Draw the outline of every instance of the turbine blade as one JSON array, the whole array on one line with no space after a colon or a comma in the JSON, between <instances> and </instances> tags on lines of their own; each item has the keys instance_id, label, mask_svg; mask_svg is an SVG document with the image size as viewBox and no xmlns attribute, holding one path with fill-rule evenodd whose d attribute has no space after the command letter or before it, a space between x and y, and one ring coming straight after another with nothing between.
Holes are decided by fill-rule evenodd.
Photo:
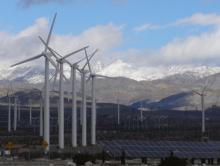
<instances>
[{"instance_id":1,"label":"turbine blade","mask_svg":"<svg viewBox=\"0 0 220 166\"><path fill-rule=\"evenodd\" d=\"M89 62L91 60L94 55L98 52L98 49L96 49L91 55L89 59Z\"/></svg>"},{"instance_id":2,"label":"turbine blade","mask_svg":"<svg viewBox=\"0 0 220 166\"><path fill-rule=\"evenodd\" d=\"M56 58L57 61L63 60L61 58L63 57L57 52L53 49L51 47L48 47L48 48L50 52ZM45 41L42 39L42 37L39 36L39 38L41 41L46 46L46 44ZM70 64L71 63L64 59L63 61L69 64L69 65L72 65ZM59 55L57 56L57 55ZM58 56L60 56L58 57ZM65 78L66 79L66 78Z\"/></svg>"},{"instance_id":3,"label":"turbine blade","mask_svg":"<svg viewBox=\"0 0 220 166\"><path fill-rule=\"evenodd\" d=\"M82 48L72 52L62 57L62 59L65 59L72 55L77 53L89 47L90 46L86 46Z\"/></svg>"},{"instance_id":4,"label":"turbine blade","mask_svg":"<svg viewBox=\"0 0 220 166\"><path fill-rule=\"evenodd\" d=\"M51 81L55 76L56 72L56 70L50 78L49 81Z\"/></svg>"},{"instance_id":5,"label":"turbine blade","mask_svg":"<svg viewBox=\"0 0 220 166\"><path fill-rule=\"evenodd\" d=\"M57 13L55 13L51 26L47 39L45 48L44 52L46 52L47 51L50 40L52 32L54 25L56 19Z\"/></svg>"},{"instance_id":6,"label":"turbine blade","mask_svg":"<svg viewBox=\"0 0 220 166\"><path fill-rule=\"evenodd\" d=\"M114 79L114 77L111 77L103 75L98 74L94 74L95 77L104 78Z\"/></svg>"},{"instance_id":7,"label":"turbine blade","mask_svg":"<svg viewBox=\"0 0 220 166\"><path fill-rule=\"evenodd\" d=\"M61 54L60 54L56 51L50 47L51 51L52 49L52 52L56 53L54 54L58 56L55 56L58 58L56 59L61 58L62 58Z\"/></svg>"},{"instance_id":8,"label":"turbine blade","mask_svg":"<svg viewBox=\"0 0 220 166\"><path fill-rule=\"evenodd\" d=\"M81 73L82 72L78 67L76 68L77 70L78 71Z\"/></svg>"},{"instance_id":9,"label":"turbine blade","mask_svg":"<svg viewBox=\"0 0 220 166\"><path fill-rule=\"evenodd\" d=\"M68 61L65 59L62 60L62 61L70 65L71 66L73 65Z\"/></svg>"},{"instance_id":10,"label":"turbine blade","mask_svg":"<svg viewBox=\"0 0 220 166\"><path fill-rule=\"evenodd\" d=\"M202 94L196 91L197 90L192 90L192 92L200 96L202 95Z\"/></svg>"},{"instance_id":11,"label":"turbine blade","mask_svg":"<svg viewBox=\"0 0 220 166\"><path fill-rule=\"evenodd\" d=\"M53 65L56 70L60 72L60 71L56 64L52 59L47 53L45 53L45 57L48 58L48 59L52 65ZM64 74L63 75L64 78L67 82L68 80Z\"/></svg>"},{"instance_id":12,"label":"turbine blade","mask_svg":"<svg viewBox=\"0 0 220 166\"><path fill-rule=\"evenodd\" d=\"M87 58L85 57L81 59L74 64L77 64L81 62Z\"/></svg>"},{"instance_id":13,"label":"turbine blade","mask_svg":"<svg viewBox=\"0 0 220 166\"><path fill-rule=\"evenodd\" d=\"M16 63L10 66L12 67L25 63L39 58L44 55L40 54L31 58L29 58L20 62Z\"/></svg>"},{"instance_id":14,"label":"turbine blade","mask_svg":"<svg viewBox=\"0 0 220 166\"><path fill-rule=\"evenodd\" d=\"M53 83L53 91L55 89L55 85L57 78L58 73L59 71L57 69L60 69L59 64L58 62L57 66L55 73L55 75Z\"/></svg>"},{"instance_id":15,"label":"turbine blade","mask_svg":"<svg viewBox=\"0 0 220 166\"><path fill-rule=\"evenodd\" d=\"M63 76L65 80L65 81L69 82L69 78L68 80L67 78L63 73Z\"/></svg>"},{"instance_id":16,"label":"turbine blade","mask_svg":"<svg viewBox=\"0 0 220 166\"><path fill-rule=\"evenodd\" d=\"M76 65L81 62L87 59L88 58L84 57L78 61L74 63ZM89 59L91 59L91 55L90 54Z\"/></svg>"},{"instance_id":17,"label":"turbine blade","mask_svg":"<svg viewBox=\"0 0 220 166\"><path fill-rule=\"evenodd\" d=\"M91 55L83 67L83 70L94 55L95 55L98 50L97 48Z\"/></svg>"},{"instance_id":18,"label":"turbine blade","mask_svg":"<svg viewBox=\"0 0 220 166\"><path fill-rule=\"evenodd\" d=\"M59 54L53 49L52 48L46 45L46 42L43 40L41 36L38 36L41 41L44 44L44 46L47 46L48 49L48 48L52 55L56 58L57 61L59 58L57 57L59 56L62 57L60 54ZM57 55L59 55L57 56ZM57 55L56 54L57 54Z\"/></svg>"},{"instance_id":19,"label":"turbine blade","mask_svg":"<svg viewBox=\"0 0 220 166\"><path fill-rule=\"evenodd\" d=\"M87 84L90 80L91 79L91 75L90 74L86 81Z\"/></svg>"},{"instance_id":20,"label":"turbine blade","mask_svg":"<svg viewBox=\"0 0 220 166\"><path fill-rule=\"evenodd\" d=\"M53 65L56 70L57 66L56 64L50 56L46 53L44 54L45 58L47 58L52 65Z\"/></svg>"},{"instance_id":21,"label":"turbine blade","mask_svg":"<svg viewBox=\"0 0 220 166\"><path fill-rule=\"evenodd\" d=\"M89 60L86 49L85 48L85 53L88 66L90 74L92 74L92 72Z\"/></svg>"}]
</instances>

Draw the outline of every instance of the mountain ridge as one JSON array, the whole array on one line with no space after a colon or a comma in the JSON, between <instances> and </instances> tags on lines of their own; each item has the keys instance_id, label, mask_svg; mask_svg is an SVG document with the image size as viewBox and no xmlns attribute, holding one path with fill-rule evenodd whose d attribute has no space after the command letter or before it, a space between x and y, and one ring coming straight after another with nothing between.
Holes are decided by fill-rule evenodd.
<instances>
[{"instance_id":1,"label":"mountain ridge","mask_svg":"<svg viewBox=\"0 0 220 166\"><path fill-rule=\"evenodd\" d=\"M167 75L157 79L143 80L135 80L131 78L121 77L115 77L114 79L102 78L97 78L96 85L97 102L119 103L129 105L135 102L135 101L146 100L150 101L155 104L161 104L161 101L173 95L177 95L183 93L189 93L193 90L200 90L199 86L203 81L203 80L216 78L215 82L213 86L215 90L209 98L207 96L207 106L212 105L214 100L218 101L218 92L220 95L220 89L218 85L220 84L220 75L218 72L218 68L202 67L191 71L186 69L171 67L170 72L176 70L175 74L167 74ZM36 87L42 90L42 86L44 79L44 68L37 66L24 66L20 67L7 69L10 71L0 69L0 77L0 81L5 83L2 86L3 89L8 86L7 81L8 79L12 83L15 91L19 89L26 88ZM195 105L200 106L200 98L194 94L181 98L186 101L183 105L190 106ZM68 83L65 83L65 91L70 91L72 86ZM172 98L171 102L176 102L177 104L174 103L172 108L182 102ZM91 96L91 86L88 82L87 94ZM80 89L80 78L78 74L77 86L78 92ZM65 68L65 74L70 76L70 70L67 68ZM54 69L50 69L50 77L51 79L55 71ZM55 84L55 89L58 89L58 83ZM103 74L100 70L98 74ZM51 86L53 83L53 78L51 81ZM167 107L165 102L164 108ZM5 73L1 75L1 71ZM101 69L104 71L106 69Z\"/></svg>"}]
</instances>

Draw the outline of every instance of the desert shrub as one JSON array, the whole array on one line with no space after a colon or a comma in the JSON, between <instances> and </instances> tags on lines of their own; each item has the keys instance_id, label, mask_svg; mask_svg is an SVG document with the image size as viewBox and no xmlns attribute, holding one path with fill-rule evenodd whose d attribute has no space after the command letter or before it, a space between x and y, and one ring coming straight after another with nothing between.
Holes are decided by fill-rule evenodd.
<instances>
[{"instance_id":1,"label":"desert shrub","mask_svg":"<svg viewBox=\"0 0 220 166\"><path fill-rule=\"evenodd\" d=\"M175 156L172 155L168 157L163 160L162 161L160 165L158 166L186 166L187 164L186 160L184 159L179 158Z\"/></svg>"}]
</instances>

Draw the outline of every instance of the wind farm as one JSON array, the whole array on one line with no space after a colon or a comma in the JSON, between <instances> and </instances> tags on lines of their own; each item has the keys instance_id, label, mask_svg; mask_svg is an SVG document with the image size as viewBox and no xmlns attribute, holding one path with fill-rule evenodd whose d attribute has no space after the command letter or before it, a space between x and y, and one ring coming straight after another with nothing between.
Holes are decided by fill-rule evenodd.
<instances>
[{"instance_id":1,"label":"wind farm","mask_svg":"<svg viewBox=\"0 0 220 166\"><path fill-rule=\"evenodd\" d=\"M154 166L220 166L220 69L219 65L220 17L218 6L220 2L214 1L193 0L188 3L180 1L169 0L165 2L141 0L137 3L129 0L95 1L53 0L14 0L17 2L1 2L0 8L2 12L0 16L0 150L0 165L24 165L59 166L63 165L72 166L80 165L91 166L139 165Z\"/></svg>"}]
</instances>

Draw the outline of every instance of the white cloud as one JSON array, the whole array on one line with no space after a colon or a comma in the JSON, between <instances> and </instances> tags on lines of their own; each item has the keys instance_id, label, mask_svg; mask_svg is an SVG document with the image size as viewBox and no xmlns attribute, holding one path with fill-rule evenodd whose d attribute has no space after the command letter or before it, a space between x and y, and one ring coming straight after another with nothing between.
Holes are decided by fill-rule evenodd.
<instances>
[{"instance_id":1,"label":"white cloud","mask_svg":"<svg viewBox=\"0 0 220 166\"><path fill-rule=\"evenodd\" d=\"M207 25L211 25L216 26L216 29L211 32L205 32L199 35L195 36L189 36L183 39L173 41L164 46L161 50L162 57L163 57L168 61L170 61L182 63L211 63L215 64L218 63L218 60L220 56L220 49L219 45L220 41L220 15L214 14L213 13L209 14L198 13L196 14L195 14L190 17L182 19L176 21L176 25L191 24L196 24L205 26Z\"/></svg>"},{"instance_id":2,"label":"white cloud","mask_svg":"<svg viewBox=\"0 0 220 166\"><path fill-rule=\"evenodd\" d=\"M203 25L215 25L219 26L220 24L220 16L214 13L208 14L201 13L198 13L194 14L190 17L185 18L177 20L173 25L177 25L175 26L182 25L192 24Z\"/></svg>"},{"instance_id":3,"label":"white cloud","mask_svg":"<svg viewBox=\"0 0 220 166\"><path fill-rule=\"evenodd\" d=\"M147 24L142 25L134 28L134 31L138 32L142 32L148 30L152 30L157 29L160 27L157 25L151 24L147 23Z\"/></svg>"},{"instance_id":4,"label":"white cloud","mask_svg":"<svg viewBox=\"0 0 220 166\"><path fill-rule=\"evenodd\" d=\"M197 14L193 14L192 16L180 19L179 19L174 22L163 25L158 25L147 23L140 26L135 27L134 30L134 31L138 32L142 32L148 30L160 29L164 28L168 28L185 25L199 25L206 26L210 25L215 26L220 26L220 16L218 14L214 13L207 14L203 13L195 13Z\"/></svg>"},{"instance_id":5,"label":"white cloud","mask_svg":"<svg viewBox=\"0 0 220 166\"><path fill-rule=\"evenodd\" d=\"M113 24L107 24L105 25L99 25L89 28L78 35L66 34L67 35L59 34L53 34L50 45L63 55L86 45L90 45L89 53L90 52L97 48L100 49L99 56L97 56L93 62L100 61L105 64L109 64L114 61L121 60L124 62L137 67L137 71L142 79L141 73L146 69L143 67L155 67L163 65L165 66L170 65L201 65L219 64L220 52L220 28L217 26L213 31L204 33L197 35L188 36L184 38L176 39L169 42L157 50L150 50L147 48L142 50L138 49L133 49L131 48L121 52L113 50L121 44L123 40L122 31L121 27ZM35 23L16 34L4 32L0 32L0 51L1 65L9 64L10 65L21 60L38 54L43 50L43 46L39 40L38 35L45 37L49 29L48 21L44 18L40 18L35 21ZM217 25L218 25L218 19L220 16L213 14L200 14L201 18L197 14L191 17L182 19L179 20L186 20L178 25L185 24ZM130 67L123 64L128 70L136 74L133 67L130 70ZM36 63L40 65L44 63ZM208 17L210 19L204 19Z\"/></svg>"},{"instance_id":6,"label":"white cloud","mask_svg":"<svg viewBox=\"0 0 220 166\"><path fill-rule=\"evenodd\" d=\"M112 24L108 24L106 25L101 25L89 28L80 34L76 36L68 35L55 35L55 36L52 41L51 45L58 50L59 50L66 53L74 50L83 46L88 45L94 48L99 48L99 50L106 51L116 47L122 42L122 35L120 29L120 27L117 27Z\"/></svg>"},{"instance_id":7,"label":"white cloud","mask_svg":"<svg viewBox=\"0 0 220 166\"><path fill-rule=\"evenodd\" d=\"M196 13L189 17L181 19L179 19L173 23L157 27L164 27L168 28L174 26L191 25L212 26L216 27L212 31L206 32L201 32L200 34L187 36L183 38L177 38L170 41L158 49L153 51L139 50L138 54L141 56L141 61L142 65L145 62L145 64L150 65L160 64L167 65L191 64L198 65L218 65L220 64L219 60L220 56L220 15L214 14L213 13L209 14L200 13Z\"/></svg>"},{"instance_id":8,"label":"white cloud","mask_svg":"<svg viewBox=\"0 0 220 166\"><path fill-rule=\"evenodd\" d=\"M161 48L159 57L165 61L163 62L174 63L180 63L201 64L219 64L220 52L220 29L218 26L216 29L210 32L205 32L199 35L196 35L188 36L184 38L171 41ZM214 15L214 19L211 19L210 14L206 17L210 19L188 19L189 20L194 20L192 21L182 21L186 23L188 23L186 22L193 23L192 22L204 25L220 25L220 16ZM190 18L194 18L196 17L192 17Z\"/></svg>"},{"instance_id":9,"label":"white cloud","mask_svg":"<svg viewBox=\"0 0 220 166\"><path fill-rule=\"evenodd\" d=\"M160 48L152 50L148 49L148 48L140 50L141 49L130 49L120 52L116 52L112 53L111 61L119 59L130 64L136 65L137 67L152 66L165 65L163 66L176 65L192 65L196 66L205 65L216 66L220 65L220 28L217 28L210 32L204 32L200 34L187 36L183 38L177 38L170 41L164 45Z\"/></svg>"},{"instance_id":10,"label":"white cloud","mask_svg":"<svg viewBox=\"0 0 220 166\"><path fill-rule=\"evenodd\" d=\"M43 45L38 38L39 35L44 37L48 34L49 27L47 19L43 18L38 18L34 24L15 34L6 32L0 32L0 52L1 64L5 64L10 65L16 62L26 58L31 57L42 52L43 50ZM69 34L65 35L57 34L53 34L50 45L53 47L63 55L87 45L91 46L89 51L92 51L97 48L100 49L101 54L110 50L118 46L122 41L122 34L119 27L112 24L105 25L99 25L88 29L84 31L78 35L73 35Z\"/></svg>"},{"instance_id":11,"label":"white cloud","mask_svg":"<svg viewBox=\"0 0 220 166\"><path fill-rule=\"evenodd\" d=\"M30 7L34 5L39 5L51 3L61 3L59 4L64 3L68 1L73 1L71 0L19 0L18 2L18 6L19 5L24 8L26 8Z\"/></svg>"}]
</instances>

